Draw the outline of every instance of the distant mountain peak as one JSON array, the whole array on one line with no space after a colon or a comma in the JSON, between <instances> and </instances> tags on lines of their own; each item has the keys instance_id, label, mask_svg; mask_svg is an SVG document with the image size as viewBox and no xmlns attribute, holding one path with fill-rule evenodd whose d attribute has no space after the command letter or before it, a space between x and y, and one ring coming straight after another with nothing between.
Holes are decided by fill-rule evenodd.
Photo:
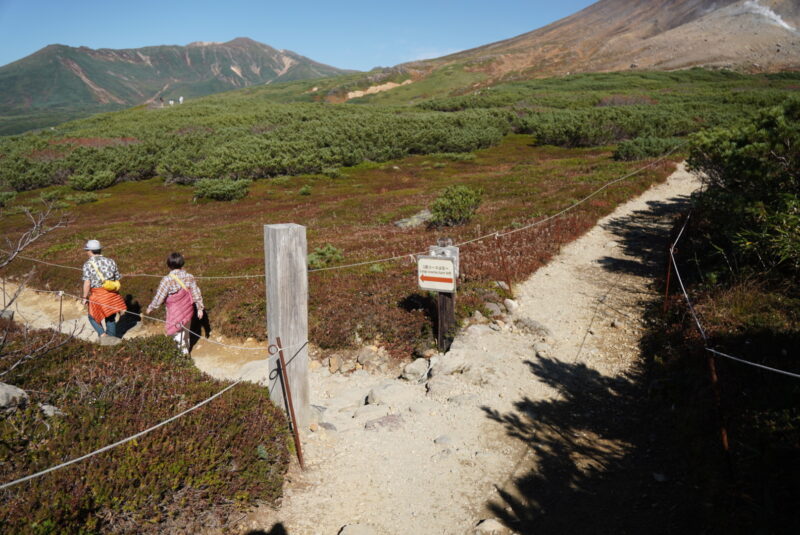
<instances>
[{"instance_id":1,"label":"distant mountain peak","mask_svg":"<svg viewBox=\"0 0 800 535\"><path fill-rule=\"evenodd\" d=\"M171 45L152 46L135 49L98 49L52 44L27 57L0 68L0 115L13 115L59 109L73 114L75 110L100 111L164 100L176 100L180 97L191 98L233 89L276 82L329 77L350 72L323 64L289 51L280 51L246 37L238 37L225 43L196 41L185 46Z\"/></svg>"},{"instance_id":2,"label":"distant mountain peak","mask_svg":"<svg viewBox=\"0 0 800 535\"><path fill-rule=\"evenodd\" d=\"M800 1L789 0L600 0L575 14L533 31L513 38L432 60L413 62L414 66L434 70L444 65L459 63L474 71L485 72L489 78L487 83L509 77L541 77L580 72L602 72L626 70L631 68L669 70L698 66L756 71L772 71L800 68L800 31Z\"/></svg>"}]
</instances>

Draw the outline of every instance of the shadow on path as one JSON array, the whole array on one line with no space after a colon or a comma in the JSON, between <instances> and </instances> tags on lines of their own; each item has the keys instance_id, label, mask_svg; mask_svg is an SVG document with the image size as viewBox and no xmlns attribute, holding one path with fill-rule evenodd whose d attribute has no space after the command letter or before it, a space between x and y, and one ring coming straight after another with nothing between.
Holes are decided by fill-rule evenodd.
<instances>
[{"instance_id":1,"label":"shadow on path","mask_svg":"<svg viewBox=\"0 0 800 535\"><path fill-rule=\"evenodd\" d=\"M525 397L515 402L515 410L504 414L484 407L487 417L504 425L506 432L526 446L526 455L519 470L487 505L493 515L515 532L525 534L602 533L702 533L702 505L693 487L686 483L686 458L670 443L673 432L669 409L649 400L646 356L624 373L614 377L606 376L582 363L570 363L547 357L528 361L531 374L556 390L559 394L549 399L538 400ZM614 219L604 227L616 236L618 245L628 258L603 257L600 264L611 273L649 278L661 273L665 265L664 253L674 217L689 204L686 196L661 202L649 202L648 208ZM613 292L630 291L622 286ZM633 297L645 301L649 296Z\"/></svg>"}]
</instances>

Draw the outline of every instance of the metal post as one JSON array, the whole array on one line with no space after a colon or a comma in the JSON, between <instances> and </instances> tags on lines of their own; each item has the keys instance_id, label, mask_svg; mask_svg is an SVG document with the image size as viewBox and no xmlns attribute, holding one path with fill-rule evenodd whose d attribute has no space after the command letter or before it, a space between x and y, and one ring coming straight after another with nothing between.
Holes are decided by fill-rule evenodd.
<instances>
[{"instance_id":1,"label":"metal post","mask_svg":"<svg viewBox=\"0 0 800 535\"><path fill-rule=\"evenodd\" d=\"M280 373L282 385L285 389L286 397L292 430L298 458L301 469L305 469L301 444L298 432L297 421L294 410L290 382L288 379L287 369L280 337L276 337L277 343L280 366Z\"/></svg>"},{"instance_id":2,"label":"metal post","mask_svg":"<svg viewBox=\"0 0 800 535\"><path fill-rule=\"evenodd\" d=\"M59 291L58 293L59 297L59 317L58 330L60 333L62 329L63 313L63 291Z\"/></svg>"},{"instance_id":3,"label":"metal post","mask_svg":"<svg viewBox=\"0 0 800 535\"><path fill-rule=\"evenodd\" d=\"M304 427L308 425L310 416L310 391L308 375L308 347L300 347L308 341L308 316L307 309L308 297L306 228L296 224L264 225L265 262L266 266L267 327L269 343L275 346L279 335L291 357L286 364L285 376L294 397L293 401L298 425ZM276 371L280 372L279 355L272 355L269 360L270 389L272 401L283 408L288 409L283 388Z\"/></svg>"},{"instance_id":4,"label":"metal post","mask_svg":"<svg viewBox=\"0 0 800 535\"><path fill-rule=\"evenodd\" d=\"M673 251L672 246L668 248L667 266L665 295L664 297L663 312L666 313L668 309L668 304L670 287L672 266L673 258Z\"/></svg>"}]
</instances>

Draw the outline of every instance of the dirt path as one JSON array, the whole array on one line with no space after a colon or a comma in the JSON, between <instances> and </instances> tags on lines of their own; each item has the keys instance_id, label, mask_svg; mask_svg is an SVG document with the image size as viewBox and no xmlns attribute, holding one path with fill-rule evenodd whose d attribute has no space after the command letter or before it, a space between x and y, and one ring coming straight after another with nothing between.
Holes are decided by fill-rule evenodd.
<instances>
[{"instance_id":1,"label":"dirt path","mask_svg":"<svg viewBox=\"0 0 800 535\"><path fill-rule=\"evenodd\" d=\"M479 520L496 517L519 533L581 532L569 523L577 512L584 512L591 527L599 503L630 499L647 501L632 508L651 507L648 488L669 476L637 463L635 486L629 477L609 488L630 488L623 496L601 485L631 467L623 463L637 453L636 442L621 429L637 428L631 410L639 364L643 303L650 299L653 270L662 268L661 247L674 215L698 184L682 167L669 180L619 208L515 290L520 308L500 322L473 325L461 332L448 355L435 357L429 376L417 382L354 371L345 376L320 366L311 373L312 399L318 422L303 434L307 471L291 470L279 509L263 507L244 517L236 526L241 533L337 534L346 525L345 533L471 534ZM236 355L201 341L193 355L199 368L221 378L238 377L237 368L260 355ZM19 317L47 323L41 316L53 317L53 297L26 293L19 303ZM145 325L132 335L159 329ZM69 309L77 318L83 311Z\"/></svg>"}]
</instances>

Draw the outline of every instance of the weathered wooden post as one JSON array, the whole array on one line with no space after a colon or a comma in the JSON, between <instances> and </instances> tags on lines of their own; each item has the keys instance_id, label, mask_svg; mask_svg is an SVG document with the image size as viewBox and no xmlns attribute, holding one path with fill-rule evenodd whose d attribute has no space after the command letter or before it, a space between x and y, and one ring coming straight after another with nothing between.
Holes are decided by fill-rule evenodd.
<instances>
[{"instance_id":1,"label":"weathered wooden post","mask_svg":"<svg viewBox=\"0 0 800 535\"><path fill-rule=\"evenodd\" d=\"M439 351L445 352L450 348L455 330L455 297L456 281L459 271L459 248L452 246L452 240L448 238L438 239L438 246L430 246L429 255L418 257L418 282L421 289L437 292L437 344Z\"/></svg>"},{"instance_id":2,"label":"weathered wooden post","mask_svg":"<svg viewBox=\"0 0 800 535\"><path fill-rule=\"evenodd\" d=\"M308 376L308 352L306 343L308 339L308 315L307 311L308 295L306 227L295 224L264 225L267 313L267 327L269 343L277 346L279 337L287 355L285 380L289 383L299 427L305 427L309 424L310 390ZM269 388L273 402L287 410L288 404L281 382L279 355L275 354L269 357Z\"/></svg>"}]
</instances>

